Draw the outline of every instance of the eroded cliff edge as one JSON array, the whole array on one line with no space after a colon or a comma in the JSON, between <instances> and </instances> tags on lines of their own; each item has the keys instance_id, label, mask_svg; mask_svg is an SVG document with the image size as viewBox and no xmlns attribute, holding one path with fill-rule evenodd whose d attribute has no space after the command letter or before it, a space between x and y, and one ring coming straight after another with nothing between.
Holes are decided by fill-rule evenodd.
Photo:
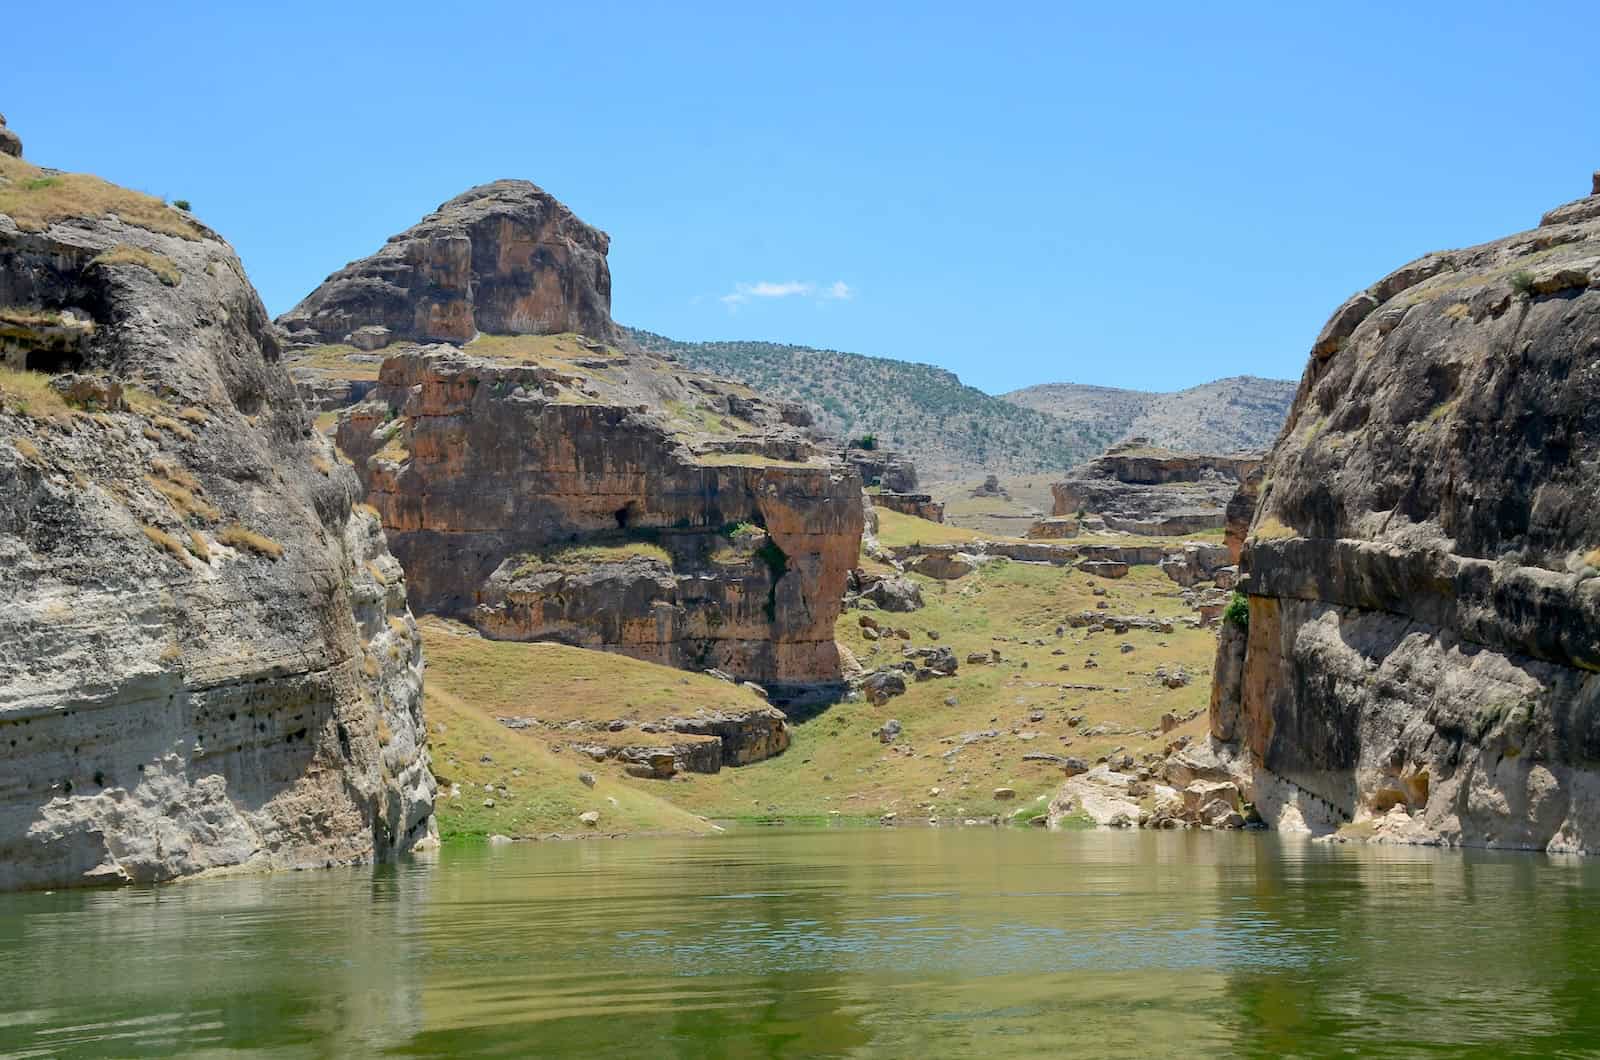
<instances>
[{"instance_id":1,"label":"eroded cliff edge","mask_svg":"<svg viewBox=\"0 0 1600 1060\"><path fill-rule=\"evenodd\" d=\"M1340 307L1317 339L1284 433L1268 459L1243 557L1249 601L1248 628L1230 627L1221 639L1212 706L1213 735L1236 746L1252 773L1256 807L1272 823L1395 840L1590 852L1600 847L1600 445L1600 182L1592 196L1548 213L1539 228L1477 247L1428 255L1384 278Z\"/></svg>"},{"instance_id":2,"label":"eroded cliff edge","mask_svg":"<svg viewBox=\"0 0 1600 1060\"><path fill-rule=\"evenodd\" d=\"M372 257L344 268L281 321L291 335L304 386L334 402L361 398L339 414L337 444L352 460L408 574L412 607L468 621L490 638L560 641L689 669L714 669L760 683L782 698L841 683L834 628L864 523L860 477L833 446L811 436L807 411L618 342L610 314L604 238L531 183L502 181L459 195ZM391 268L393 258L428 260L446 243L467 270L461 279L472 299L471 327L402 329L396 321L430 319L439 285L421 274ZM380 300L358 295L377 274L387 277ZM501 313L499 305L540 306L539 312ZM353 379L381 359L375 378Z\"/></svg>"},{"instance_id":3,"label":"eroded cliff edge","mask_svg":"<svg viewBox=\"0 0 1600 1060\"><path fill-rule=\"evenodd\" d=\"M223 869L321 866L387 856L431 838L433 791L421 714L421 658L400 567L389 554L375 513L357 506L360 484L308 422L282 364L266 313L231 247L185 212L90 177L51 171L0 155L0 610L0 888L171 878Z\"/></svg>"}]
</instances>

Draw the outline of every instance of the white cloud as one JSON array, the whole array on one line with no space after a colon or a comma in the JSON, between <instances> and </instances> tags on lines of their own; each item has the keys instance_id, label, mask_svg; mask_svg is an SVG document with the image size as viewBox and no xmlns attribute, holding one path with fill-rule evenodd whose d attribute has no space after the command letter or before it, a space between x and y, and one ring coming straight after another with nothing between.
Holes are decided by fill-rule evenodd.
<instances>
[{"instance_id":1,"label":"white cloud","mask_svg":"<svg viewBox=\"0 0 1600 1060\"><path fill-rule=\"evenodd\" d=\"M750 283L737 283L733 292L720 296L720 301L733 309L757 299L779 299L799 296L804 297L817 296L824 300L848 300L854 297L855 291L843 281L838 281L820 288L815 282L792 280L783 282L761 281Z\"/></svg>"}]
</instances>

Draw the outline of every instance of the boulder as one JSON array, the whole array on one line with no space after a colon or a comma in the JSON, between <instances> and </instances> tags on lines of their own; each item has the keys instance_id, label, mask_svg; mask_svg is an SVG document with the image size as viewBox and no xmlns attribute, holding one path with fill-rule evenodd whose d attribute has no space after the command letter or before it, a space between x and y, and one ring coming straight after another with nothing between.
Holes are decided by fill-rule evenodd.
<instances>
[{"instance_id":1,"label":"boulder","mask_svg":"<svg viewBox=\"0 0 1600 1060\"><path fill-rule=\"evenodd\" d=\"M862 691L871 705L881 705L891 698L906 693L907 686L903 675L899 671L885 669L869 674L862 683Z\"/></svg>"},{"instance_id":2,"label":"boulder","mask_svg":"<svg viewBox=\"0 0 1600 1060\"><path fill-rule=\"evenodd\" d=\"M869 600L885 611L896 613L905 613L924 607L920 584L902 575L877 578L861 595L863 599Z\"/></svg>"}]
</instances>

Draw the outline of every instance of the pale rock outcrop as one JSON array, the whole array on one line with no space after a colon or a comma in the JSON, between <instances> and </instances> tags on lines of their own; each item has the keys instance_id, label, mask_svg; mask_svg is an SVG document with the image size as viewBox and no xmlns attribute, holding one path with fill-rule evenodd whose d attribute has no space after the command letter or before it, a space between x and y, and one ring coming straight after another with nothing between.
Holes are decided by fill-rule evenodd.
<instances>
[{"instance_id":1,"label":"pale rock outcrop","mask_svg":"<svg viewBox=\"0 0 1600 1060\"><path fill-rule=\"evenodd\" d=\"M1600 193L1548 213L1541 228L1471 248L1429 255L1385 278L1341 305L1316 342L1286 429L1269 457L1243 561L1250 607L1247 632L1223 630L1213 694L1213 731L1250 763L1250 797L1269 824L1401 841L1590 852L1600 847L1600 449Z\"/></svg>"},{"instance_id":2,"label":"pale rock outcrop","mask_svg":"<svg viewBox=\"0 0 1600 1060\"><path fill-rule=\"evenodd\" d=\"M1146 438L1133 438L1109 448L1105 454L1073 470L1066 479L1052 486L1054 518L1086 513L1099 517L1107 529L1155 536L1188 534L1224 526L1227 506L1242 481L1262 462L1260 454L1215 455L1180 453L1154 446Z\"/></svg>"},{"instance_id":3,"label":"pale rock outcrop","mask_svg":"<svg viewBox=\"0 0 1600 1060\"><path fill-rule=\"evenodd\" d=\"M11 374L0 374L0 816L0 889L165 879L215 871L320 866L389 856L433 841L433 789L422 717L420 640L405 601L405 581L374 515L357 507L359 483L310 426L282 364L266 313L232 249L212 231L157 201L95 182L121 216L54 214L48 186L30 201L31 217L0 216L0 312L86 324L70 344L23 330L10 334ZM0 184L38 178L40 170L0 154ZM51 373L73 409L40 386Z\"/></svg>"}]
</instances>

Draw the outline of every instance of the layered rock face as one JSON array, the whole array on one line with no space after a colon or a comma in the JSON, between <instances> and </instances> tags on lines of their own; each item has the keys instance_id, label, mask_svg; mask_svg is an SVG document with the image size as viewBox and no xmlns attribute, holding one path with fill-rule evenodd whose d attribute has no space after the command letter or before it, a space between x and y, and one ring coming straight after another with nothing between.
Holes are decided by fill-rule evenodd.
<instances>
[{"instance_id":1,"label":"layered rock face","mask_svg":"<svg viewBox=\"0 0 1600 1060\"><path fill-rule=\"evenodd\" d=\"M1242 482L1262 462L1259 454L1214 455L1177 453L1151 445L1147 438L1134 438L1117 445L1098 458L1073 471L1067 479L1052 486L1054 516L1060 517L1082 512L1099 516L1108 529L1152 535L1187 534L1225 526L1227 506Z\"/></svg>"},{"instance_id":2,"label":"layered rock face","mask_svg":"<svg viewBox=\"0 0 1600 1060\"><path fill-rule=\"evenodd\" d=\"M9 319L0 389L0 837L0 888L161 879L227 869L319 866L381 857L411 848L431 836L433 792L421 715L421 661L400 567L388 553L376 515L356 508L360 484L310 427L283 366L264 310L230 246L180 211L87 176L49 173L0 154L0 188L10 213L0 213L0 313Z\"/></svg>"},{"instance_id":3,"label":"layered rock face","mask_svg":"<svg viewBox=\"0 0 1600 1060\"><path fill-rule=\"evenodd\" d=\"M602 343L616 338L610 315L611 282L606 257L610 237L578 219L568 208L528 181L503 180L476 187L447 202L410 229L390 239L383 248L335 273L279 321L296 344L350 343L364 349L379 349L396 340L465 343L477 334L580 333Z\"/></svg>"},{"instance_id":4,"label":"layered rock face","mask_svg":"<svg viewBox=\"0 0 1600 1060\"><path fill-rule=\"evenodd\" d=\"M833 630L850 569L855 566L863 524L860 479L749 390L682 371L650 356L612 351L581 364L542 355L540 343L530 339L520 356L482 357L441 345L398 354L385 362L374 398L345 412L338 445L354 459L410 578L413 607L463 618L492 638L567 642L685 668L714 668L782 690L840 680Z\"/></svg>"},{"instance_id":5,"label":"layered rock face","mask_svg":"<svg viewBox=\"0 0 1600 1060\"><path fill-rule=\"evenodd\" d=\"M1405 841L1589 851L1600 846L1600 446L1600 193L1547 214L1540 228L1480 246L1429 255L1385 277L1341 306L1317 340L1284 435L1270 455L1244 556L1250 598L1248 632L1233 630L1221 642L1213 699L1213 735L1236 743L1253 772L1256 804L1271 822L1328 827L1353 821L1356 832Z\"/></svg>"}]
</instances>

